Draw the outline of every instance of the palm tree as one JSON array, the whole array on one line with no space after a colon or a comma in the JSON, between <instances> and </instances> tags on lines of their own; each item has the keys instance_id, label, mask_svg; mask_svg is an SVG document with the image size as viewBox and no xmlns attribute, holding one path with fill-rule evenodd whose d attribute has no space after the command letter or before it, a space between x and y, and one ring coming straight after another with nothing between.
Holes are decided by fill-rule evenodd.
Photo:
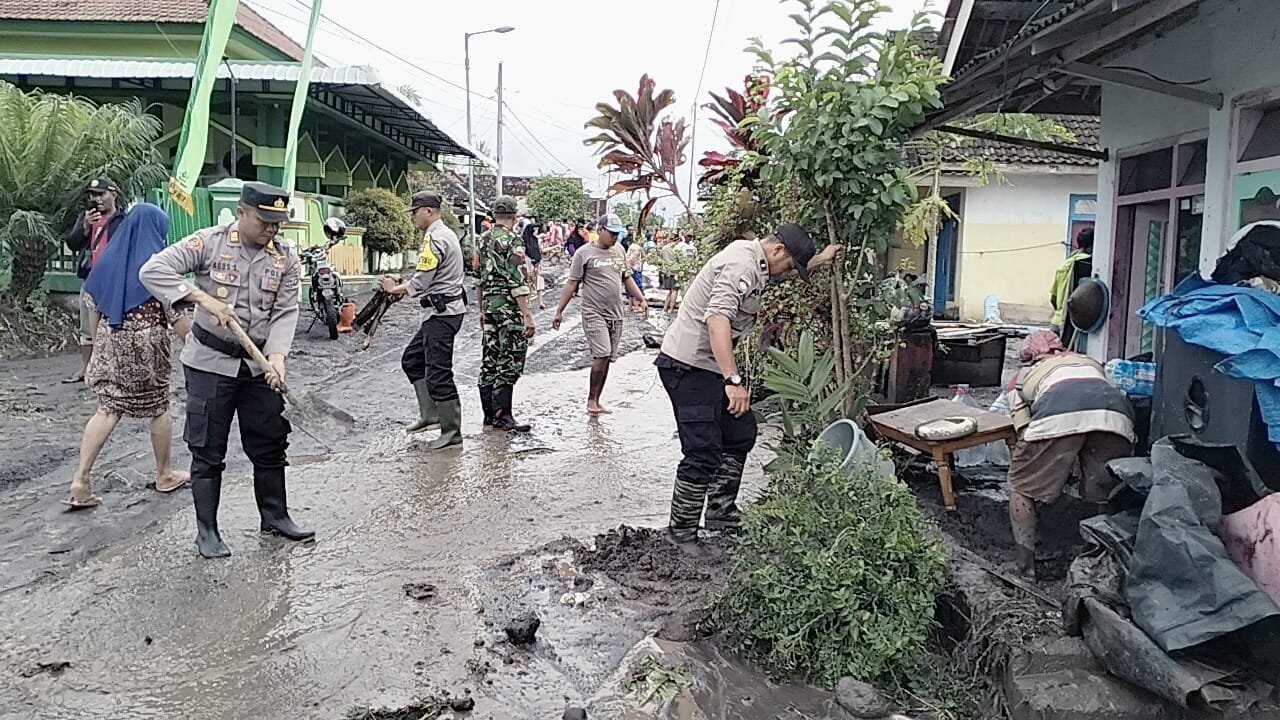
<instances>
[{"instance_id":1,"label":"palm tree","mask_svg":"<svg viewBox=\"0 0 1280 720\"><path fill-rule=\"evenodd\" d=\"M83 206L83 193L89 180L105 174L117 183L124 198L139 197L146 189L161 185L167 175L152 147L162 130L161 121L145 112L139 101L98 105L84 98L32 91L27 92L0 80L0 268L11 267L8 294L22 301L40 287L47 264L60 246L60 231L70 226Z\"/></svg>"}]
</instances>

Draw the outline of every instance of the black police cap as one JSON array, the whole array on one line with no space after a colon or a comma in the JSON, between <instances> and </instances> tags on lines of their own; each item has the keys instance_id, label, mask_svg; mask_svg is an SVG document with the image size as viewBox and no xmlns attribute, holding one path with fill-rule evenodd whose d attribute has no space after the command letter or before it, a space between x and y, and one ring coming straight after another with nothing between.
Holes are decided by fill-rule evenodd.
<instances>
[{"instance_id":1,"label":"black police cap","mask_svg":"<svg viewBox=\"0 0 1280 720\"><path fill-rule=\"evenodd\" d=\"M253 209L264 222L271 223L284 223L290 219L289 208L289 198L283 189L260 182L248 182L243 185L239 201L242 206Z\"/></svg>"}]
</instances>

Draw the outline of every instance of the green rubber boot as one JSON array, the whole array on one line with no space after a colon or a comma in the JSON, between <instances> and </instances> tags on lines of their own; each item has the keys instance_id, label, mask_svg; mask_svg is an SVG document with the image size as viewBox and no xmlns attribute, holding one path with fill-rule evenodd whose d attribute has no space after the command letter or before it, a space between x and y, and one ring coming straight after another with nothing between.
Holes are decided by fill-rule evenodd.
<instances>
[{"instance_id":1,"label":"green rubber boot","mask_svg":"<svg viewBox=\"0 0 1280 720\"><path fill-rule=\"evenodd\" d=\"M438 450L448 447L461 445L463 440L461 429L462 413L460 399L456 398L450 401L440 402L437 406L441 435L426 445L429 450Z\"/></svg>"},{"instance_id":2,"label":"green rubber boot","mask_svg":"<svg viewBox=\"0 0 1280 720\"><path fill-rule=\"evenodd\" d=\"M439 422L436 405L429 395L426 379L413 382L413 387L415 391L420 412L420 418L406 429L406 432L411 434L428 430L439 426Z\"/></svg>"}]
</instances>

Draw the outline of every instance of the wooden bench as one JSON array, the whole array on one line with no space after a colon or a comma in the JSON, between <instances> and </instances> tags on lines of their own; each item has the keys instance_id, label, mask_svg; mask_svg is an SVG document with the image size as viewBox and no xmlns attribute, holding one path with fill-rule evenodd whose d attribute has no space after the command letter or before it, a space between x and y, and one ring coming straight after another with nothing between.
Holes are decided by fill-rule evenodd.
<instances>
[{"instance_id":1,"label":"wooden bench","mask_svg":"<svg viewBox=\"0 0 1280 720\"><path fill-rule=\"evenodd\" d=\"M1004 441L1013 450L1017 437L1011 418L1005 415L985 411L940 398L931 401L910 405L870 416L870 422L879 435L931 456L937 465L943 501L947 510L956 510L949 460L952 453L991 442ZM979 426L975 434L949 441L928 441L915 436L915 430L920 424L950 417L974 417Z\"/></svg>"}]
</instances>

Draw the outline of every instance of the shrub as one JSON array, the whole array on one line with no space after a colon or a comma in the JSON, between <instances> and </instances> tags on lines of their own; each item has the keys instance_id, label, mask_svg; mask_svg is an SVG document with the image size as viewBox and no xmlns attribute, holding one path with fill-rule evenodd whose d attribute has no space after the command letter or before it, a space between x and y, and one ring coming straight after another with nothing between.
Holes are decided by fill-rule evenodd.
<instances>
[{"instance_id":1,"label":"shrub","mask_svg":"<svg viewBox=\"0 0 1280 720\"><path fill-rule=\"evenodd\" d=\"M873 681L905 676L922 657L947 559L936 528L922 517L908 488L899 481L879 478L867 464L843 474L835 457L830 455L808 463L794 462L773 477L761 500L744 511L743 530L733 551L729 581L714 605L711 619L740 651L775 676L796 677L830 689L843 675Z\"/></svg>"},{"instance_id":2,"label":"shrub","mask_svg":"<svg viewBox=\"0 0 1280 720\"><path fill-rule=\"evenodd\" d=\"M390 190L378 188L349 191L344 200L346 212L344 219L350 225L365 228L363 243L366 250L391 254L416 248L417 233L406 211L408 202Z\"/></svg>"}]
</instances>

